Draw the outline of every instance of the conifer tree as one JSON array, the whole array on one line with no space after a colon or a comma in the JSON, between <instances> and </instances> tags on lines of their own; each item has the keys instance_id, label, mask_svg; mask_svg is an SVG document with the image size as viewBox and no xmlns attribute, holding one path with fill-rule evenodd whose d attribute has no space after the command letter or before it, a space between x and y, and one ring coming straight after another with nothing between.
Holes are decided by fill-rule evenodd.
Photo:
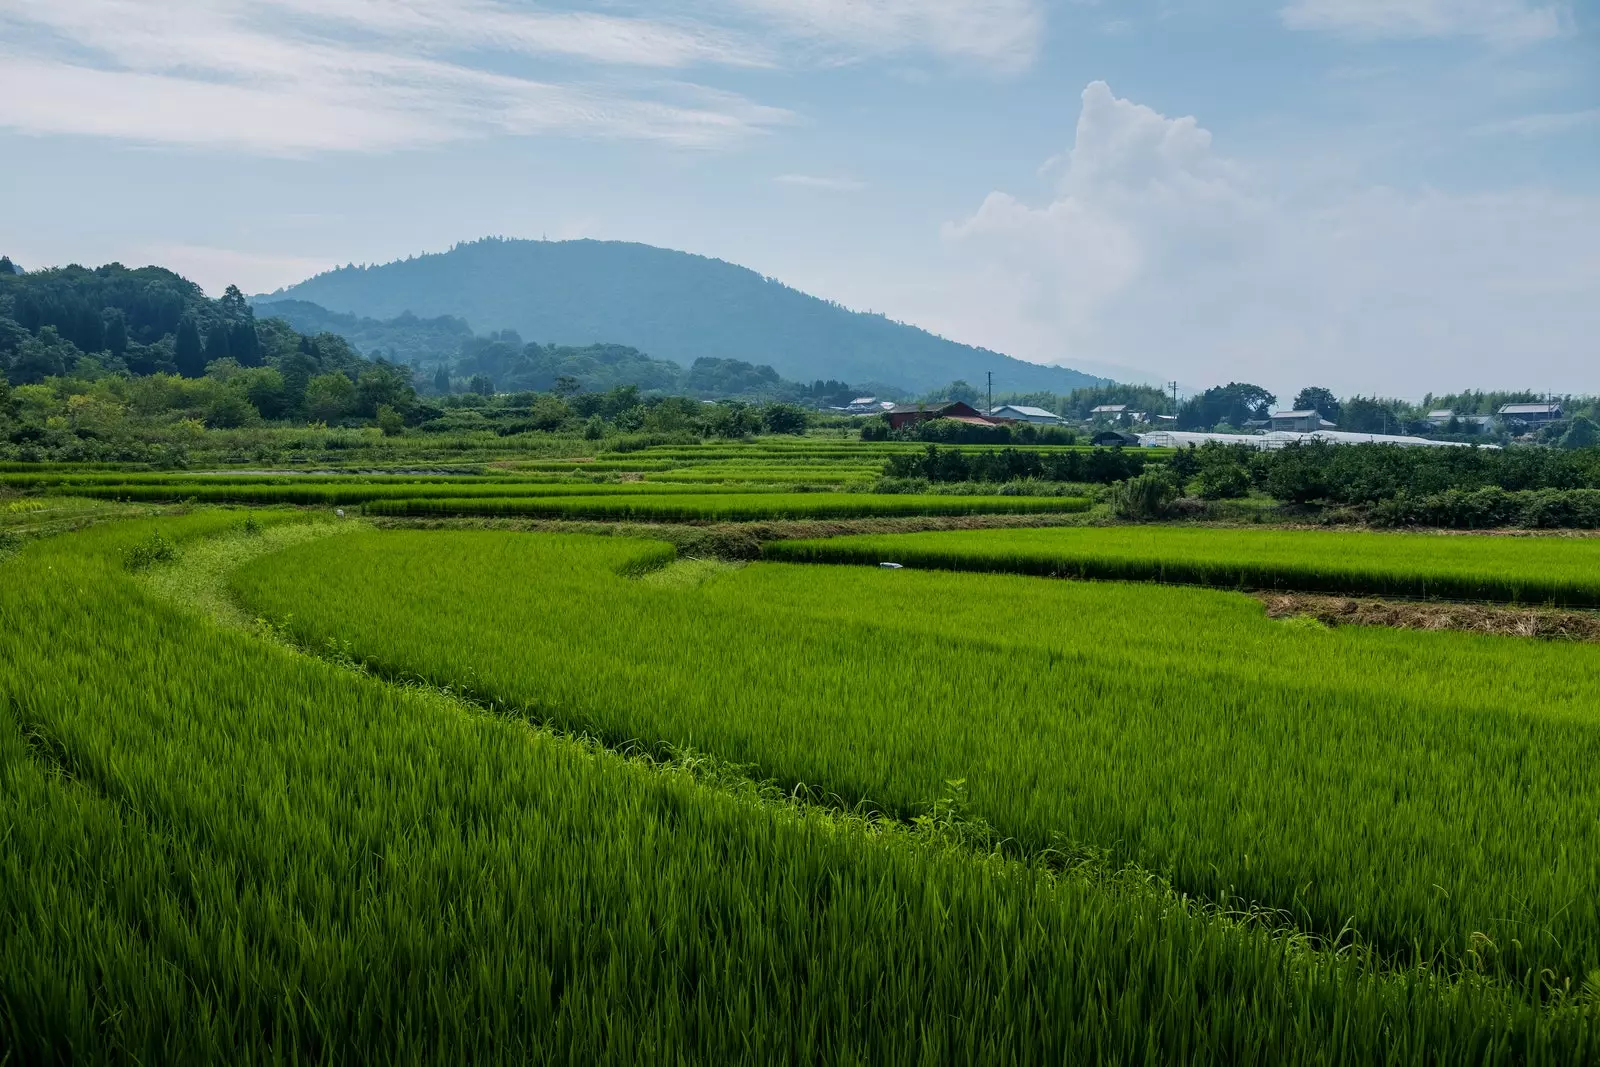
<instances>
[{"instance_id":1,"label":"conifer tree","mask_svg":"<svg viewBox=\"0 0 1600 1067\"><path fill-rule=\"evenodd\" d=\"M198 327L193 317L186 314L179 322L174 341L174 362L180 374L185 377L198 378L203 376L205 367L205 356Z\"/></svg>"}]
</instances>

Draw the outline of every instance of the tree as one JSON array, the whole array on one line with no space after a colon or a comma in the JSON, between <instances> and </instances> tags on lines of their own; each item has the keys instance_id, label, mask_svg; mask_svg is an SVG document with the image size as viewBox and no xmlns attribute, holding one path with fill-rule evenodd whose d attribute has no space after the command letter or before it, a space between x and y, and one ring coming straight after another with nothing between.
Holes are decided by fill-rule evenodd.
<instances>
[{"instance_id":1,"label":"tree","mask_svg":"<svg viewBox=\"0 0 1600 1067\"><path fill-rule=\"evenodd\" d=\"M1569 427L1559 442L1563 448L1570 449L1588 448L1600 443L1600 428L1586 416L1580 415L1573 418Z\"/></svg>"},{"instance_id":2,"label":"tree","mask_svg":"<svg viewBox=\"0 0 1600 1067\"><path fill-rule=\"evenodd\" d=\"M264 419L271 420L281 418L290 410L284 376L278 369L267 367L247 368L235 377L232 384L241 389L251 404Z\"/></svg>"},{"instance_id":3,"label":"tree","mask_svg":"<svg viewBox=\"0 0 1600 1067\"><path fill-rule=\"evenodd\" d=\"M7 375L13 383L21 385L36 384L49 377L59 377L70 371L82 354L70 341L60 335L53 326L44 326L36 337L31 337L24 341Z\"/></svg>"},{"instance_id":4,"label":"tree","mask_svg":"<svg viewBox=\"0 0 1600 1067\"><path fill-rule=\"evenodd\" d=\"M762 427L768 434L804 434L808 420L805 410L793 404L772 403L763 406L761 410Z\"/></svg>"},{"instance_id":5,"label":"tree","mask_svg":"<svg viewBox=\"0 0 1600 1067\"><path fill-rule=\"evenodd\" d=\"M16 404L12 396L9 382L4 374L0 372L0 423L4 423L14 418L16 414Z\"/></svg>"},{"instance_id":6,"label":"tree","mask_svg":"<svg viewBox=\"0 0 1600 1067\"><path fill-rule=\"evenodd\" d=\"M473 375L469 382L468 388L471 393L486 397L493 396L495 392L494 382L486 375L481 373Z\"/></svg>"},{"instance_id":7,"label":"tree","mask_svg":"<svg viewBox=\"0 0 1600 1067\"><path fill-rule=\"evenodd\" d=\"M105 320L104 329L104 349L115 358L122 358L128 347L128 339L125 316L120 309L109 308L104 311Z\"/></svg>"},{"instance_id":8,"label":"tree","mask_svg":"<svg viewBox=\"0 0 1600 1067\"><path fill-rule=\"evenodd\" d=\"M199 378L204 375L205 365L205 354L198 326L193 316L185 315L178 324L174 340L174 362L180 375L190 378Z\"/></svg>"},{"instance_id":9,"label":"tree","mask_svg":"<svg viewBox=\"0 0 1600 1067\"><path fill-rule=\"evenodd\" d=\"M1402 422L1398 410L1400 402L1356 395L1344 403L1342 414L1342 428L1354 432L1384 434L1398 432Z\"/></svg>"},{"instance_id":10,"label":"tree","mask_svg":"<svg viewBox=\"0 0 1600 1067\"><path fill-rule=\"evenodd\" d=\"M1329 389L1318 386L1310 386L1298 392L1292 404L1295 410L1316 410L1328 421L1338 423L1342 409L1341 403Z\"/></svg>"},{"instance_id":11,"label":"tree","mask_svg":"<svg viewBox=\"0 0 1600 1067\"><path fill-rule=\"evenodd\" d=\"M345 416L350 411L356 396L356 386L343 373L328 373L311 378L306 386L304 404L312 420L332 424Z\"/></svg>"},{"instance_id":12,"label":"tree","mask_svg":"<svg viewBox=\"0 0 1600 1067\"><path fill-rule=\"evenodd\" d=\"M1276 396L1264 388L1250 383L1230 383L1224 386L1213 387L1185 402L1178 412L1178 428L1204 430L1223 423L1241 427L1250 422L1266 419L1276 401Z\"/></svg>"},{"instance_id":13,"label":"tree","mask_svg":"<svg viewBox=\"0 0 1600 1067\"><path fill-rule=\"evenodd\" d=\"M215 428L232 428L247 425L258 420L260 416L242 389L231 384L218 389L206 408L205 425Z\"/></svg>"},{"instance_id":14,"label":"tree","mask_svg":"<svg viewBox=\"0 0 1600 1067\"><path fill-rule=\"evenodd\" d=\"M305 402L308 384L320 367L314 357L301 350L296 350L281 361L278 368L283 378L285 407L289 411L300 409Z\"/></svg>"},{"instance_id":15,"label":"tree","mask_svg":"<svg viewBox=\"0 0 1600 1067\"><path fill-rule=\"evenodd\" d=\"M440 364L437 368L433 380L434 391L439 395L449 395L452 389L451 378L448 368L445 364Z\"/></svg>"},{"instance_id":16,"label":"tree","mask_svg":"<svg viewBox=\"0 0 1600 1067\"><path fill-rule=\"evenodd\" d=\"M380 405L377 410L375 421L385 436L396 436L404 432L405 422L404 417L393 407L386 405Z\"/></svg>"},{"instance_id":17,"label":"tree","mask_svg":"<svg viewBox=\"0 0 1600 1067\"><path fill-rule=\"evenodd\" d=\"M8 256L0 256L0 275L12 275L24 273L13 263Z\"/></svg>"},{"instance_id":18,"label":"tree","mask_svg":"<svg viewBox=\"0 0 1600 1067\"><path fill-rule=\"evenodd\" d=\"M206 365L219 360L231 358L231 351L229 343L229 331L226 324L218 323L213 326L206 336L204 351L204 358Z\"/></svg>"},{"instance_id":19,"label":"tree","mask_svg":"<svg viewBox=\"0 0 1600 1067\"><path fill-rule=\"evenodd\" d=\"M247 367L260 366L264 360L259 336L252 320L248 318L230 324L228 328L227 340L230 355L242 365Z\"/></svg>"},{"instance_id":20,"label":"tree","mask_svg":"<svg viewBox=\"0 0 1600 1067\"><path fill-rule=\"evenodd\" d=\"M231 284L226 287L224 295L219 299L219 304L225 316L233 321L252 315L249 305L241 290L235 285Z\"/></svg>"}]
</instances>

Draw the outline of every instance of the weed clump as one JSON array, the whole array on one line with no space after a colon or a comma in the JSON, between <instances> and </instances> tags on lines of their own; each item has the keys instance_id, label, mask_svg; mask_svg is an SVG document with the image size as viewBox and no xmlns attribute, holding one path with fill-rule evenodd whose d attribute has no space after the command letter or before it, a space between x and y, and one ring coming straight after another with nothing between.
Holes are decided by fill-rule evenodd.
<instances>
[{"instance_id":1,"label":"weed clump","mask_svg":"<svg viewBox=\"0 0 1600 1067\"><path fill-rule=\"evenodd\" d=\"M175 542L165 537L159 532L154 532L149 537L130 546L123 552L123 562L126 569L131 572L138 572L159 563L170 563L178 558L178 548Z\"/></svg>"}]
</instances>

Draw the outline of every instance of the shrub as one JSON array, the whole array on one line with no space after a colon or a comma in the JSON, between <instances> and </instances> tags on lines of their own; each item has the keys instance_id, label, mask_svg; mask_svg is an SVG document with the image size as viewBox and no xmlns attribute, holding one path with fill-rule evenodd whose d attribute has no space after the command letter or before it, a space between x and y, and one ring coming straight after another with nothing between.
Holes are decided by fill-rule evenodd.
<instances>
[{"instance_id":1,"label":"shrub","mask_svg":"<svg viewBox=\"0 0 1600 1067\"><path fill-rule=\"evenodd\" d=\"M179 556L176 544L155 531L149 537L130 546L124 551L123 559L126 569L130 571L138 571L159 563L173 562Z\"/></svg>"},{"instance_id":2,"label":"shrub","mask_svg":"<svg viewBox=\"0 0 1600 1067\"><path fill-rule=\"evenodd\" d=\"M1108 497L1113 513L1119 517L1131 519L1153 519L1165 516L1178 493L1166 470L1156 470L1144 473L1112 485Z\"/></svg>"},{"instance_id":3,"label":"shrub","mask_svg":"<svg viewBox=\"0 0 1600 1067\"><path fill-rule=\"evenodd\" d=\"M1200 472L1197 489L1199 496L1207 500L1242 498L1248 494L1251 484L1249 473L1245 468L1236 464L1209 465Z\"/></svg>"}]
</instances>

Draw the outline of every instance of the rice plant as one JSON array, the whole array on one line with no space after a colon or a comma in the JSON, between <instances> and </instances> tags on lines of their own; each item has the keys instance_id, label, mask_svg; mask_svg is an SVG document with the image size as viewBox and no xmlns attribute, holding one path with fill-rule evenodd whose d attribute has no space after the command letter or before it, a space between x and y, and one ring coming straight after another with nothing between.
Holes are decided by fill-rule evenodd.
<instances>
[{"instance_id":1,"label":"rice plant","mask_svg":"<svg viewBox=\"0 0 1600 1067\"><path fill-rule=\"evenodd\" d=\"M1579 994L1545 1006L1491 979L1385 967L1363 952L1326 953L1257 921L1204 908L1143 874L1089 862L1058 872L971 850L937 830L905 831L699 780L688 763L651 766L417 689L403 689L280 649L153 599L116 561L156 528L139 522L33 545L0 571L0 1044L14 1062L753 1063L1116 1062L1216 1064L1586 1062L1600 1054L1594 1007ZM235 529L236 515L204 513L160 524L177 544ZM583 554L591 590L608 595L623 555ZM359 551L346 561L370 576L372 560ZM707 593L729 585L726 574L695 587Z\"/></svg>"},{"instance_id":2,"label":"rice plant","mask_svg":"<svg viewBox=\"0 0 1600 1067\"><path fill-rule=\"evenodd\" d=\"M619 539L500 533L391 531L302 546L245 568L234 579L243 602L316 648L333 639L386 675L460 688L603 739L696 748L757 769L789 789L806 788L914 818L950 779L966 781L972 811L1025 854L1085 845L1169 876L1180 889L1211 900L1277 908L1303 929L1334 939L1344 933L1411 963L1477 968L1536 985L1540 969L1580 986L1600 964L1600 709L1600 649L1462 634L1287 627L1266 619L1253 599L1209 590L908 571L759 564L709 578L689 592L665 590L619 576L648 544Z\"/></svg>"},{"instance_id":3,"label":"rice plant","mask_svg":"<svg viewBox=\"0 0 1600 1067\"><path fill-rule=\"evenodd\" d=\"M909 566L1077 578L1166 582L1237 588L1506 601L1576 607L1600 606L1600 539L1556 537L1506 537L1292 530L1120 526L1024 530L942 532L781 542L765 546L768 559L866 564L890 561Z\"/></svg>"}]
</instances>

